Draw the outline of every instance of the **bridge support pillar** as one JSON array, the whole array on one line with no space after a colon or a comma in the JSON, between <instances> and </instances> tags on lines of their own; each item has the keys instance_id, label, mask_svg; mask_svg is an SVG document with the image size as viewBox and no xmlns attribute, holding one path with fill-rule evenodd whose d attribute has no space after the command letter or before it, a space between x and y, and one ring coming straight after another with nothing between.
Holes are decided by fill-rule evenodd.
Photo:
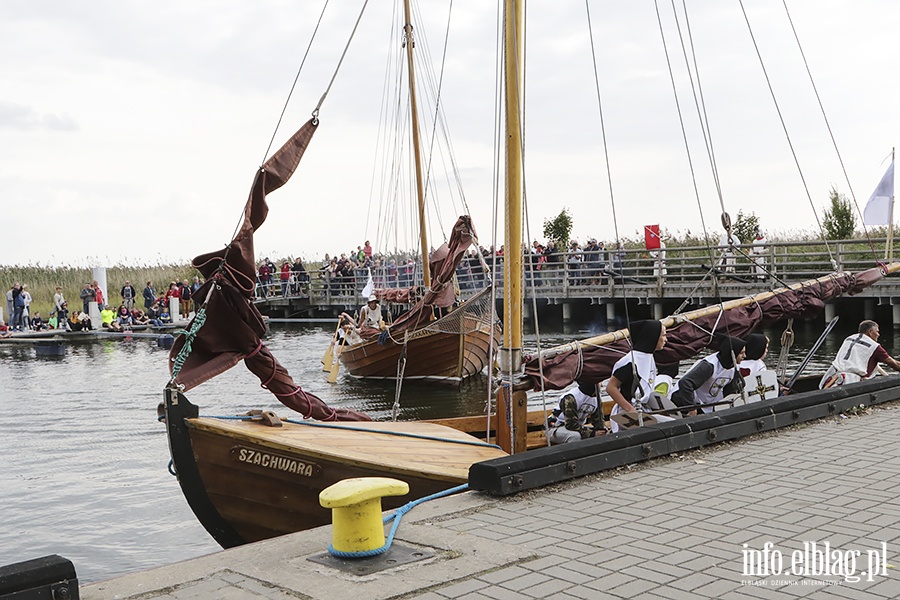
<instances>
[{"instance_id":1,"label":"bridge support pillar","mask_svg":"<svg viewBox=\"0 0 900 600\"><path fill-rule=\"evenodd\" d=\"M523 304L523 320L527 322L532 322L532 303L527 300Z\"/></svg>"},{"instance_id":2,"label":"bridge support pillar","mask_svg":"<svg viewBox=\"0 0 900 600\"><path fill-rule=\"evenodd\" d=\"M568 324L571 320L571 304L568 302L564 302L562 305L562 310L563 322Z\"/></svg>"},{"instance_id":3,"label":"bridge support pillar","mask_svg":"<svg viewBox=\"0 0 900 600\"><path fill-rule=\"evenodd\" d=\"M864 318L868 320L874 320L875 314L875 299L866 298L864 301Z\"/></svg>"},{"instance_id":4,"label":"bridge support pillar","mask_svg":"<svg viewBox=\"0 0 900 600\"><path fill-rule=\"evenodd\" d=\"M832 321L836 314L836 308L834 303L826 303L824 309L824 316L826 324Z\"/></svg>"},{"instance_id":5,"label":"bridge support pillar","mask_svg":"<svg viewBox=\"0 0 900 600\"><path fill-rule=\"evenodd\" d=\"M893 327L897 328L900 327L900 304L892 304L892 321Z\"/></svg>"},{"instance_id":6,"label":"bridge support pillar","mask_svg":"<svg viewBox=\"0 0 900 600\"><path fill-rule=\"evenodd\" d=\"M611 325L615 321L616 315L615 305L612 301L605 304L606 308L606 312L607 322Z\"/></svg>"},{"instance_id":7,"label":"bridge support pillar","mask_svg":"<svg viewBox=\"0 0 900 600\"><path fill-rule=\"evenodd\" d=\"M657 320L661 320L664 316L663 311L663 307L662 303L658 302L653 304L653 319Z\"/></svg>"}]
</instances>

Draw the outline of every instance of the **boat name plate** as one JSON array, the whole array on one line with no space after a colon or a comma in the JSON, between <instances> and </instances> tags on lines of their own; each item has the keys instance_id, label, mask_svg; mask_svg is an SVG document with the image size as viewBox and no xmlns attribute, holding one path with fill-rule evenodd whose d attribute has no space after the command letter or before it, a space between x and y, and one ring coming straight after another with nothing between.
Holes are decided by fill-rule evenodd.
<instances>
[{"instance_id":1,"label":"boat name plate","mask_svg":"<svg viewBox=\"0 0 900 600\"><path fill-rule=\"evenodd\" d=\"M265 452L242 446L234 446L230 451L233 459L239 462L260 467L265 469L283 472L312 478L321 475L322 467L314 463L298 460L292 457L273 453Z\"/></svg>"}]
</instances>

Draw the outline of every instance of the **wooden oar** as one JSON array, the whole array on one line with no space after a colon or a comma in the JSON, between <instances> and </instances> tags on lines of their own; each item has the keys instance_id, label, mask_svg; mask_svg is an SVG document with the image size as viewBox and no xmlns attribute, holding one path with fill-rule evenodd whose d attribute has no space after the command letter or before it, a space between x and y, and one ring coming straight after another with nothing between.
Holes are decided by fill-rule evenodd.
<instances>
[{"instance_id":1,"label":"wooden oar","mask_svg":"<svg viewBox=\"0 0 900 600\"><path fill-rule=\"evenodd\" d=\"M337 335L341 325L341 321L339 317L338 324L333 335L331 342L325 352L321 361L323 365L323 371L331 371L334 358L333 351Z\"/></svg>"},{"instance_id":2,"label":"wooden oar","mask_svg":"<svg viewBox=\"0 0 900 600\"><path fill-rule=\"evenodd\" d=\"M337 378L339 373L340 362L340 358L339 358L347 339L347 335L345 335L341 342L337 356L335 356L333 362L327 381L329 383L336 383Z\"/></svg>"},{"instance_id":3,"label":"wooden oar","mask_svg":"<svg viewBox=\"0 0 900 600\"><path fill-rule=\"evenodd\" d=\"M794 374L785 385L785 386L789 391L800 376L814 354L815 354L831 331L839 320L839 316L835 316L828 324L818 339L805 356Z\"/></svg>"}]
</instances>

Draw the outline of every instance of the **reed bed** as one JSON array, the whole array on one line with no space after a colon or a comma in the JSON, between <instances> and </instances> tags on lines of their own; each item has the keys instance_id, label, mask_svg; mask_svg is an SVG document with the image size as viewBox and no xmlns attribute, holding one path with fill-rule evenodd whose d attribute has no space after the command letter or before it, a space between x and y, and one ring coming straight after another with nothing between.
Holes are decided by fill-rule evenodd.
<instances>
[{"instance_id":1,"label":"reed bed","mask_svg":"<svg viewBox=\"0 0 900 600\"><path fill-rule=\"evenodd\" d=\"M70 310L82 308L79 294L85 284L92 281L92 269L68 266L48 267L37 265L0 266L0 282L4 295L17 282L27 285L27 290L32 295L31 316L39 311L46 321L54 302L55 287L61 286L64 297L68 301ZM152 281L157 294L162 294L171 282L187 279L191 281L194 276L200 274L188 264L160 264L151 266L115 266L106 268L107 288L107 303L117 307L121 302L120 292L126 280L130 281L136 290L138 295L137 304L142 307L141 293L147 281ZM4 321L8 321L10 315L6 314L5 302L3 301Z\"/></svg>"}]
</instances>

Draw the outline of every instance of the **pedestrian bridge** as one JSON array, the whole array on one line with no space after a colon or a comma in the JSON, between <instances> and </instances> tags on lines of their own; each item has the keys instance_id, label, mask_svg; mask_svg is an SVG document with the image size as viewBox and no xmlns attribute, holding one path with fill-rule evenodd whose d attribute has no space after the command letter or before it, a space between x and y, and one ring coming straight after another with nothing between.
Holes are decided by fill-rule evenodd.
<instances>
[{"instance_id":1,"label":"pedestrian bridge","mask_svg":"<svg viewBox=\"0 0 900 600\"><path fill-rule=\"evenodd\" d=\"M884 240L872 239L876 254L865 240L850 240L826 243L822 241L772 243L765 246L741 245L730 247L671 247L661 251L631 250L559 253L540 265L531 254L525 265L524 293L527 315L534 298L540 311L545 306L561 305L564 320L574 305L605 305L607 317L612 317L625 304L650 307L650 314L659 319L685 303L696 307L756 294L841 271L858 272L875 266L884 259ZM266 315L284 317L306 317L336 314L344 310L355 310L365 302L361 293L371 273L376 288L409 287L421 279L421 265L410 264L395 268L357 269L353 276L328 278L324 272L311 272L311 281L291 282L282 289L280 283L259 288L258 308ZM494 279L498 300L503 298L503 257L485 257L484 264L476 255L464 259L457 271L457 283L461 298L465 299L484 287L489 279ZM886 278L854 297L835 301L859 303L859 317L874 318L878 306L891 306L891 320L900 325L900 275ZM835 315L833 303L825 308L827 320Z\"/></svg>"}]
</instances>

